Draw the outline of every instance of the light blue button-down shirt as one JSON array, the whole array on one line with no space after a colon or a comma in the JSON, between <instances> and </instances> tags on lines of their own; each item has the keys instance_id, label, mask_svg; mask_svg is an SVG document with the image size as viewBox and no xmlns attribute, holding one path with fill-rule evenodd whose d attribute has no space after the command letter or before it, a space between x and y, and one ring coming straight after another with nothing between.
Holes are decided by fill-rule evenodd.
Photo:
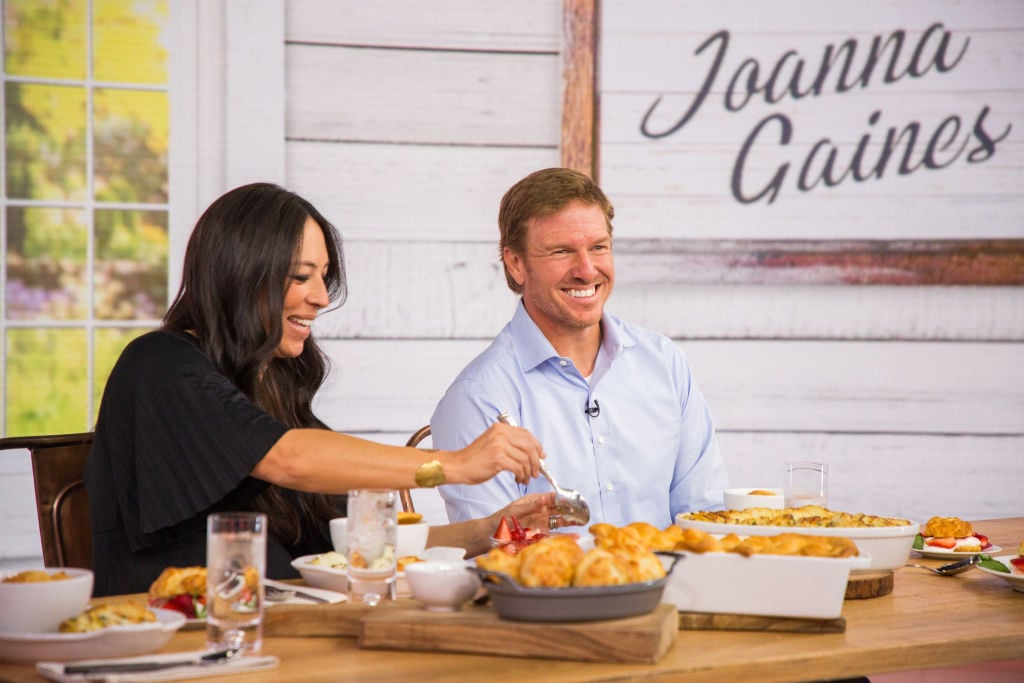
<instances>
[{"instance_id":1,"label":"light blue button-down shirt","mask_svg":"<svg viewBox=\"0 0 1024 683\"><path fill-rule=\"evenodd\" d=\"M540 441L547 455L546 466L562 487L580 490L591 508L591 523L605 522L620 526L644 520L661 528L673 523L678 512L721 509L728 478L715 435L711 414L683 353L668 337L625 323L606 312L602 316L603 340L591 378L584 378L570 359L559 356L520 303L513 317L488 348L461 372L439 403L430 421L434 446L443 450L461 449L482 433L505 409ZM520 486L509 472L504 472L480 485L450 485L439 487L451 522L486 516L527 493L552 490L542 477ZM592 417L585 409L599 405L599 413Z\"/></svg>"}]
</instances>

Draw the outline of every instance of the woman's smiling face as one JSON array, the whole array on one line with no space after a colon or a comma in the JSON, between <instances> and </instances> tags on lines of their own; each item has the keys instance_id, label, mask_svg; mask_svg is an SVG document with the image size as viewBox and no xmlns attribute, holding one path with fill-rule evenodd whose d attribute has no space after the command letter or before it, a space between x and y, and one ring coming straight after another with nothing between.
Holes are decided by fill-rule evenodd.
<instances>
[{"instance_id":1,"label":"woman's smiling face","mask_svg":"<svg viewBox=\"0 0 1024 683\"><path fill-rule=\"evenodd\" d=\"M306 217L301 248L292 266L286 287L283 305L283 316L282 337L276 352L276 357L297 357L302 353L306 339L310 336L312 324L320 310L330 304L325 278L330 263L323 233L315 219Z\"/></svg>"}]
</instances>

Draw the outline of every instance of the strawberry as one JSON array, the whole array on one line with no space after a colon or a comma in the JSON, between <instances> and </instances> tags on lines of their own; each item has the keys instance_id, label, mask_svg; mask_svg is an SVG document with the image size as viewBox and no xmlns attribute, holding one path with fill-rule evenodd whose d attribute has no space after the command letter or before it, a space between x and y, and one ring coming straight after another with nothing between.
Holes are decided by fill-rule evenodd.
<instances>
[{"instance_id":1,"label":"strawberry","mask_svg":"<svg viewBox=\"0 0 1024 683\"><path fill-rule=\"evenodd\" d=\"M934 538L925 538L925 544L931 546L935 546L948 549L953 549L957 543L955 538L951 537L938 537Z\"/></svg>"},{"instance_id":2,"label":"strawberry","mask_svg":"<svg viewBox=\"0 0 1024 683\"><path fill-rule=\"evenodd\" d=\"M503 516L500 521L494 536L497 541L504 543L510 542L512 539L512 534L508 522L504 516Z\"/></svg>"},{"instance_id":3,"label":"strawberry","mask_svg":"<svg viewBox=\"0 0 1024 683\"><path fill-rule=\"evenodd\" d=\"M978 539L983 550L991 546L988 537L979 533L975 533L972 535Z\"/></svg>"},{"instance_id":4,"label":"strawberry","mask_svg":"<svg viewBox=\"0 0 1024 683\"><path fill-rule=\"evenodd\" d=\"M1014 573L1024 573L1024 556L1020 556L1015 558L1010 559L1010 563L1013 567Z\"/></svg>"}]
</instances>

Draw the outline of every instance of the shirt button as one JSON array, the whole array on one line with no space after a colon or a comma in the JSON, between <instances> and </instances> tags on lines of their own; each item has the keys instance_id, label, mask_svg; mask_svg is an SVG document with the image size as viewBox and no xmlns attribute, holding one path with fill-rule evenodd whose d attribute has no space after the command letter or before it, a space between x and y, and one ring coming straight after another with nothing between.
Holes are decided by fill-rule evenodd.
<instances>
[{"instance_id":1,"label":"shirt button","mask_svg":"<svg viewBox=\"0 0 1024 683\"><path fill-rule=\"evenodd\" d=\"M597 440L599 444L603 444L605 441L605 437L601 436L597 438Z\"/></svg>"},{"instance_id":2,"label":"shirt button","mask_svg":"<svg viewBox=\"0 0 1024 683\"><path fill-rule=\"evenodd\" d=\"M564 360L560 360L560 366L564 367L568 365L568 361Z\"/></svg>"},{"instance_id":3,"label":"shirt button","mask_svg":"<svg viewBox=\"0 0 1024 683\"><path fill-rule=\"evenodd\" d=\"M614 484L612 483L608 483L605 488L606 488L607 491L613 491L614 489Z\"/></svg>"}]
</instances>

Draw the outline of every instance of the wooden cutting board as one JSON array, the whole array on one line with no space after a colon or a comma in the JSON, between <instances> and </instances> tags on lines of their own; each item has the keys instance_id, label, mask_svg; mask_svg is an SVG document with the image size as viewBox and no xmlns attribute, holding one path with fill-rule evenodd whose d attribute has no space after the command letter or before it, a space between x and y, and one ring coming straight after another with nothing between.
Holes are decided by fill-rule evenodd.
<instances>
[{"instance_id":1,"label":"wooden cutting board","mask_svg":"<svg viewBox=\"0 0 1024 683\"><path fill-rule=\"evenodd\" d=\"M490 607L467 606L458 612L428 612L424 610L387 610L367 615L362 619L358 642L364 648L453 652L595 662L654 663L660 660L675 642L677 633L677 611L673 605L660 604L652 613L621 619L571 623L517 622L500 619Z\"/></svg>"},{"instance_id":2,"label":"wooden cutting board","mask_svg":"<svg viewBox=\"0 0 1024 683\"><path fill-rule=\"evenodd\" d=\"M846 629L846 618L822 619L763 616L753 615L719 614L688 612L679 612L679 630L741 630L812 633L843 633Z\"/></svg>"},{"instance_id":3,"label":"wooden cutting board","mask_svg":"<svg viewBox=\"0 0 1024 683\"><path fill-rule=\"evenodd\" d=\"M264 636L314 636L357 637L360 648L454 652L598 662L654 663L660 660L675 641L678 630L678 614L673 605L661 604L650 614L623 619L587 622L534 623L503 620L488 606L467 605L460 612L442 613L427 612L415 601L408 599L382 603L376 607L346 603L330 605L274 605L266 610L264 617Z\"/></svg>"}]
</instances>

